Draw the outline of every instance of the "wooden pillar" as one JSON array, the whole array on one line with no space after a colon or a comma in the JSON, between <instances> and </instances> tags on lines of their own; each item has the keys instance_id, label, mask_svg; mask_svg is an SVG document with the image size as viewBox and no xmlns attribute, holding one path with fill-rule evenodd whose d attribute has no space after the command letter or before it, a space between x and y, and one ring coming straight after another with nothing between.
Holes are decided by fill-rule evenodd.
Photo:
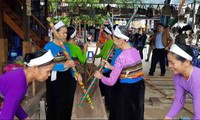
<instances>
[{"instance_id":1,"label":"wooden pillar","mask_svg":"<svg viewBox=\"0 0 200 120\"><path fill-rule=\"evenodd\" d=\"M34 79L32 82L32 95L35 96L36 94L36 83ZM35 52L36 50L36 46L33 46L31 42L31 52Z\"/></svg>"},{"instance_id":2,"label":"wooden pillar","mask_svg":"<svg viewBox=\"0 0 200 120\"><path fill-rule=\"evenodd\" d=\"M5 38L0 38L0 49L1 47L0 54L1 57L0 62L0 75L3 71L2 72L4 65L6 65L8 60L8 40Z\"/></svg>"},{"instance_id":3,"label":"wooden pillar","mask_svg":"<svg viewBox=\"0 0 200 120\"><path fill-rule=\"evenodd\" d=\"M31 47L30 49L31 45L29 41L24 41L22 42L22 46L23 52L22 50L23 54L23 56L24 58L26 53L31 53Z\"/></svg>"},{"instance_id":4,"label":"wooden pillar","mask_svg":"<svg viewBox=\"0 0 200 120\"><path fill-rule=\"evenodd\" d=\"M35 51L36 50L36 46L32 45L33 44L29 41L23 41L23 49L22 47L23 51L23 56L24 58L26 53L31 53ZM35 96L36 94L36 90L35 88L36 84L35 86L35 81L33 81L32 84L32 95Z\"/></svg>"},{"instance_id":5,"label":"wooden pillar","mask_svg":"<svg viewBox=\"0 0 200 120\"><path fill-rule=\"evenodd\" d=\"M0 0L0 4L1 2L0 7L0 30L1 30L0 34L0 38L3 38L3 11L2 4L3 0Z\"/></svg>"},{"instance_id":6,"label":"wooden pillar","mask_svg":"<svg viewBox=\"0 0 200 120\"><path fill-rule=\"evenodd\" d=\"M48 16L48 0L45 0L45 20ZM45 32L45 36L48 36L48 28L49 26L47 20L45 23L46 30Z\"/></svg>"},{"instance_id":7,"label":"wooden pillar","mask_svg":"<svg viewBox=\"0 0 200 120\"><path fill-rule=\"evenodd\" d=\"M2 4L0 4L0 49L1 47L0 54L1 57L0 62L0 74L1 74L3 69L2 69L5 64L7 64L8 58L8 41L5 37L3 23L3 11ZM4 0L0 0L0 3L4 2L2 1Z\"/></svg>"},{"instance_id":8,"label":"wooden pillar","mask_svg":"<svg viewBox=\"0 0 200 120\"><path fill-rule=\"evenodd\" d=\"M29 22L30 24L29 16L27 16L27 11L26 0L23 0L23 25L24 35L24 39L25 41L29 41L30 39L30 27Z\"/></svg>"},{"instance_id":9,"label":"wooden pillar","mask_svg":"<svg viewBox=\"0 0 200 120\"><path fill-rule=\"evenodd\" d=\"M8 57L8 40L5 38L0 38L0 49L1 47L0 54L1 58L0 61L6 63L7 63Z\"/></svg>"},{"instance_id":10,"label":"wooden pillar","mask_svg":"<svg viewBox=\"0 0 200 120\"><path fill-rule=\"evenodd\" d=\"M30 17L29 17L31 13L28 13L27 7L27 3L29 5L31 5L31 0L23 0L23 9L24 7L23 12L23 21L24 19L23 24L24 35L23 50L23 55L24 57L26 53L34 52L35 51L34 47L35 48L30 41ZM35 81L33 81L32 84L32 94L34 97L36 93L35 90Z\"/></svg>"}]
</instances>

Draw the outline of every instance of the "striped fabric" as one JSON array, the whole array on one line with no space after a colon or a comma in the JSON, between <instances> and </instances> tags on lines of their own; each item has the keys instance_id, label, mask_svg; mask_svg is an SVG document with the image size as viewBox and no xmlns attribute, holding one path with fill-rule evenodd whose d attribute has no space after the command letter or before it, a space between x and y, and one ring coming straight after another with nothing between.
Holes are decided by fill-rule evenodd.
<instances>
[{"instance_id":1,"label":"striped fabric","mask_svg":"<svg viewBox=\"0 0 200 120\"><path fill-rule=\"evenodd\" d=\"M142 70L142 61L139 61L139 62L126 66L122 71L120 75L120 79L125 78L136 78L143 77L144 76L144 72Z\"/></svg>"}]
</instances>

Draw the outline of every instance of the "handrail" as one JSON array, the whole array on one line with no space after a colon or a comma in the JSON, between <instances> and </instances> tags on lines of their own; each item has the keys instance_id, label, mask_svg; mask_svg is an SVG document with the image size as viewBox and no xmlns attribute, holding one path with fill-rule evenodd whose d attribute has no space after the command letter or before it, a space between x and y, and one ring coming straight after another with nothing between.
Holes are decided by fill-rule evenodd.
<instances>
[{"instance_id":1,"label":"handrail","mask_svg":"<svg viewBox=\"0 0 200 120\"><path fill-rule=\"evenodd\" d=\"M33 15L30 15L43 27L46 31L46 27Z\"/></svg>"},{"instance_id":2,"label":"handrail","mask_svg":"<svg viewBox=\"0 0 200 120\"><path fill-rule=\"evenodd\" d=\"M32 13L31 15L39 24L40 25L46 30L46 27L39 21L41 20L38 20ZM21 5L23 5L23 3L19 0L15 0Z\"/></svg>"}]
</instances>

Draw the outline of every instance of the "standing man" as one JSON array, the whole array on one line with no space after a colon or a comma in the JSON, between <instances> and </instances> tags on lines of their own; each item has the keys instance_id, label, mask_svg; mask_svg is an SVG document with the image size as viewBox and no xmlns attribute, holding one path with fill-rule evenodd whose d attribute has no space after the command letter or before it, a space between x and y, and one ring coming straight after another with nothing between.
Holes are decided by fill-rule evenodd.
<instances>
[{"instance_id":1,"label":"standing man","mask_svg":"<svg viewBox=\"0 0 200 120\"><path fill-rule=\"evenodd\" d=\"M156 65L159 61L160 65L161 72L160 76L164 76L166 71L165 64L165 62L166 50L170 50L169 49L173 42L172 38L171 38L169 33L164 31L163 30L163 24L159 23L157 26L157 31L154 35L152 40L154 44L153 43L154 47L154 48L152 56L151 65L149 73L150 76L153 76L155 71Z\"/></svg>"},{"instance_id":2,"label":"standing man","mask_svg":"<svg viewBox=\"0 0 200 120\"><path fill-rule=\"evenodd\" d=\"M142 35L140 35L139 40L139 42L137 46L137 51L138 49L141 57L142 60L143 58L143 50L146 42L147 36L145 31L142 31Z\"/></svg>"}]
</instances>

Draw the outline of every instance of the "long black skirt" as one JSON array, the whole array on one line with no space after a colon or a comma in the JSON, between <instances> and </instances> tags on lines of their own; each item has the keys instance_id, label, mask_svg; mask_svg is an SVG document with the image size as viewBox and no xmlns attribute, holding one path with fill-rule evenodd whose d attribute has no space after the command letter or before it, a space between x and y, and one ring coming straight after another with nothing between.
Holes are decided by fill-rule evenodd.
<instances>
[{"instance_id":1,"label":"long black skirt","mask_svg":"<svg viewBox=\"0 0 200 120\"><path fill-rule=\"evenodd\" d=\"M57 72L57 78L55 81L51 81L51 76L46 82L46 90L47 108L47 112L46 116L47 120L70 120L71 118L72 111L73 105L74 95L76 86L76 82L72 76L70 70L66 70L68 71L61 72Z\"/></svg>"},{"instance_id":2,"label":"long black skirt","mask_svg":"<svg viewBox=\"0 0 200 120\"><path fill-rule=\"evenodd\" d=\"M117 87L117 90L116 88L114 93L113 91L112 101L112 105L111 112L109 119L112 120L143 120L144 118L144 105L145 89L145 85L143 80L140 81L136 83L130 84L124 84L119 83Z\"/></svg>"}]
</instances>

